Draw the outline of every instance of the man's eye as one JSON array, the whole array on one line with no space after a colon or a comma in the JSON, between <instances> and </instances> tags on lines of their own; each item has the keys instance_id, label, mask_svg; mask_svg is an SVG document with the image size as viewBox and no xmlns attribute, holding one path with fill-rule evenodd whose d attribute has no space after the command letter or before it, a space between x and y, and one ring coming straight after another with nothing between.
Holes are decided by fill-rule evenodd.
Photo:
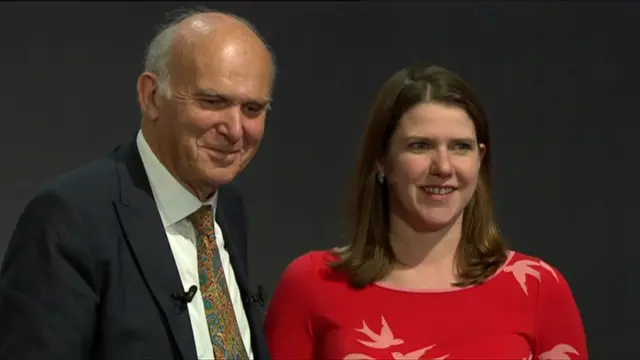
<instances>
[{"instance_id":1,"label":"man's eye","mask_svg":"<svg viewBox=\"0 0 640 360\"><path fill-rule=\"evenodd\" d=\"M211 109L223 109L229 106L229 102L225 99L216 97L211 97L213 98L201 98L200 103L205 107Z\"/></svg>"},{"instance_id":2,"label":"man's eye","mask_svg":"<svg viewBox=\"0 0 640 360\"><path fill-rule=\"evenodd\" d=\"M264 110L265 107L261 105L246 105L245 108L248 111L254 113L258 113Z\"/></svg>"},{"instance_id":3,"label":"man's eye","mask_svg":"<svg viewBox=\"0 0 640 360\"><path fill-rule=\"evenodd\" d=\"M204 101L209 104L220 104L226 102L222 99L216 98L208 98L204 99Z\"/></svg>"}]
</instances>

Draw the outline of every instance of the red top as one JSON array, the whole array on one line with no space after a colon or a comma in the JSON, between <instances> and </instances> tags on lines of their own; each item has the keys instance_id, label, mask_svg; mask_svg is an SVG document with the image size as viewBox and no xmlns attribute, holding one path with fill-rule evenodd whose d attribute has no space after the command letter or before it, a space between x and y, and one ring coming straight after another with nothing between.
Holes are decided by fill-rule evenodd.
<instances>
[{"instance_id":1,"label":"red top","mask_svg":"<svg viewBox=\"0 0 640 360\"><path fill-rule=\"evenodd\" d=\"M495 275L482 285L443 291L414 291L398 290L372 285L362 290L355 290L348 285L346 277L335 273L325 264L333 255L326 251L314 251L297 258L287 267L275 292L266 315L265 330L273 359L299 360L304 359L447 359L451 360L464 359L588 359L585 335L581 318L568 284L560 272L540 259L511 251L507 262Z\"/></svg>"}]
</instances>

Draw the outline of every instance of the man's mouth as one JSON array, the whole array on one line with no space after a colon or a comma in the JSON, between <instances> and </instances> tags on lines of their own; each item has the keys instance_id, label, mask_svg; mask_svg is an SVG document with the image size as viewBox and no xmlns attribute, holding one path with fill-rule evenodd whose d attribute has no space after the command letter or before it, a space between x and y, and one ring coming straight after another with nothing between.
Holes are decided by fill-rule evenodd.
<instances>
[{"instance_id":1,"label":"man's mouth","mask_svg":"<svg viewBox=\"0 0 640 360\"><path fill-rule=\"evenodd\" d=\"M232 149L211 148L206 148L210 151L216 152L216 153L224 155L234 155L240 153L241 150L239 148L238 150Z\"/></svg>"}]
</instances>

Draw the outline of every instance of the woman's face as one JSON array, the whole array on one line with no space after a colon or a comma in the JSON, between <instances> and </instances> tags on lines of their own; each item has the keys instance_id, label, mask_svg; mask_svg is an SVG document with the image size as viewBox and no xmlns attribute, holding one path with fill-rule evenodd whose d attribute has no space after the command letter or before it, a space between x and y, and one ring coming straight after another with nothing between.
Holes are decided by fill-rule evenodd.
<instances>
[{"instance_id":1,"label":"woman's face","mask_svg":"<svg viewBox=\"0 0 640 360\"><path fill-rule=\"evenodd\" d=\"M403 115L396 130L391 139L386 157L380 163L380 170L384 173L389 189L389 202L391 214L401 218L415 229L426 230L435 230L446 226L456 221L474 194L485 146L477 143L474 125L470 117L463 109L452 106L435 103L424 103L415 106Z\"/></svg>"}]
</instances>

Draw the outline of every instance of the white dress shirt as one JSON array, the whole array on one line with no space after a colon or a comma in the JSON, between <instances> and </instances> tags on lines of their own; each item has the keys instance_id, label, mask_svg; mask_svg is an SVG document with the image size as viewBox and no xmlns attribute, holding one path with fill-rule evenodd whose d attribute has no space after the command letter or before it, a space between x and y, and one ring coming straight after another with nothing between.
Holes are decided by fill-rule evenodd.
<instances>
[{"instance_id":1,"label":"white dress shirt","mask_svg":"<svg viewBox=\"0 0 640 360\"><path fill-rule=\"evenodd\" d=\"M197 351L198 359L215 359L206 319L200 288L197 259L196 237L194 228L186 218L204 205L211 205L215 217L217 201L217 193L204 204L181 185L161 163L152 151L145 139L141 130L137 135L137 144L142 161L151 185L152 190L183 286L185 291L194 284L199 288L196 295L188 305L188 310ZM236 282L235 275L230 263L229 255L224 246L224 239L219 224L215 222L215 233L226 280L242 338L250 359L253 359L250 329L244 309L240 292Z\"/></svg>"}]
</instances>

